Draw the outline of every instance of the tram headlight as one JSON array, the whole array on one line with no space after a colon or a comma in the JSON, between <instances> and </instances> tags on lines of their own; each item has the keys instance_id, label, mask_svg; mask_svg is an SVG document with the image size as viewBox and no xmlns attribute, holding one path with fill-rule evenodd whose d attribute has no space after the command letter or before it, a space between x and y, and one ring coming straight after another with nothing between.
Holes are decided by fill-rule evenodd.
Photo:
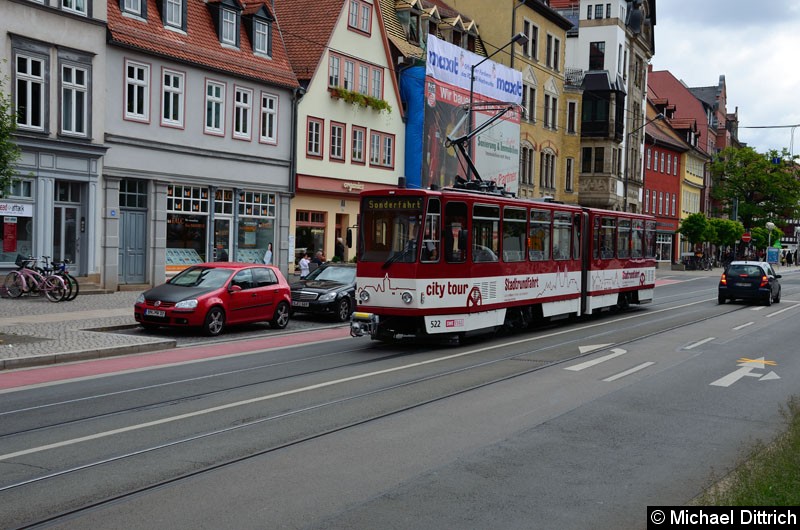
<instances>
[{"instance_id":1,"label":"tram headlight","mask_svg":"<svg viewBox=\"0 0 800 530\"><path fill-rule=\"evenodd\" d=\"M407 291L402 293L401 298L403 302L407 304L411 304L413 300L413 295L409 292Z\"/></svg>"},{"instance_id":2,"label":"tram headlight","mask_svg":"<svg viewBox=\"0 0 800 530\"><path fill-rule=\"evenodd\" d=\"M369 293L365 290L363 290L359 292L359 299L362 303L366 303L369 301L370 297Z\"/></svg>"}]
</instances>

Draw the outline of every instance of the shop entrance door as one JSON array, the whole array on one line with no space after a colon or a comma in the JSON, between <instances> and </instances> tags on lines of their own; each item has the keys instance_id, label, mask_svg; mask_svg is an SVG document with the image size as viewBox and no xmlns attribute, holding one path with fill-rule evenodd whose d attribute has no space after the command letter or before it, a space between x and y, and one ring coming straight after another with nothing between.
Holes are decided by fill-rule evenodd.
<instances>
[{"instance_id":1,"label":"shop entrance door","mask_svg":"<svg viewBox=\"0 0 800 530\"><path fill-rule=\"evenodd\" d=\"M76 271L79 275L81 270L80 255L80 239L81 235L78 224L79 220L79 206L65 205L55 205L54 210L53 253L52 260L59 261L69 260L71 265L69 267L71 271Z\"/></svg>"},{"instance_id":2,"label":"shop entrance door","mask_svg":"<svg viewBox=\"0 0 800 530\"><path fill-rule=\"evenodd\" d=\"M127 284L140 284L145 282L147 227L147 211L120 209L120 216L119 276L120 283Z\"/></svg>"},{"instance_id":3,"label":"shop entrance door","mask_svg":"<svg viewBox=\"0 0 800 530\"><path fill-rule=\"evenodd\" d=\"M229 261L231 258L231 242L232 236L230 228L231 226L231 219L216 217L214 220L214 254L213 259L216 261Z\"/></svg>"}]
</instances>

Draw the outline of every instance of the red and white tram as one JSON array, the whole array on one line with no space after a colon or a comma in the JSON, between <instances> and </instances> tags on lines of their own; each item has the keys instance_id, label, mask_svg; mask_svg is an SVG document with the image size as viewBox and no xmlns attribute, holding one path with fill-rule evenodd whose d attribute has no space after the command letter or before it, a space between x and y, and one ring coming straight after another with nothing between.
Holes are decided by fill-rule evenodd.
<instances>
[{"instance_id":1,"label":"red and white tram","mask_svg":"<svg viewBox=\"0 0 800 530\"><path fill-rule=\"evenodd\" d=\"M655 284L655 219L649 216L516 198L503 193L470 189L447 188L441 189L394 189L362 192L357 247L357 307L351 322L352 336L370 335L373 339L388 340L405 337L461 337L474 333L491 331L500 327L523 328L542 319L589 314L611 307L623 307L652 301Z\"/></svg>"}]
</instances>

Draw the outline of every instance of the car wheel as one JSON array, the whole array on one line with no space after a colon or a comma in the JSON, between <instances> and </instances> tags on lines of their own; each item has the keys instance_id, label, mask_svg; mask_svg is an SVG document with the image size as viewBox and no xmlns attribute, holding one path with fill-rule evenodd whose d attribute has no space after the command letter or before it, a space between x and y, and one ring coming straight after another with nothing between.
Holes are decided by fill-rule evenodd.
<instances>
[{"instance_id":1,"label":"car wheel","mask_svg":"<svg viewBox=\"0 0 800 530\"><path fill-rule=\"evenodd\" d=\"M767 297L764 302L764 305L769 306L771 306L773 301L771 293L767 296Z\"/></svg>"},{"instance_id":2,"label":"car wheel","mask_svg":"<svg viewBox=\"0 0 800 530\"><path fill-rule=\"evenodd\" d=\"M718 304L720 304L721 305L726 303L726 299L724 296L720 295L718 297Z\"/></svg>"},{"instance_id":3,"label":"car wheel","mask_svg":"<svg viewBox=\"0 0 800 530\"><path fill-rule=\"evenodd\" d=\"M342 299L337 302L336 311L335 315L337 320L341 322L347 321L350 317L351 312L349 299L347 297L343 297Z\"/></svg>"},{"instance_id":4,"label":"car wheel","mask_svg":"<svg viewBox=\"0 0 800 530\"><path fill-rule=\"evenodd\" d=\"M212 336L217 336L223 331L225 323L225 311L220 307L212 307L207 314L203 328L205 334Z\"/></svg>"},{"instance_id":5,"label":"car wheel","mask_svg":"<svg viewBox=\"0 0 800 530\"><path fill-rule=\"evenodd\" d=\"M777 294L773 300L774 303L780 303L781 297L781 291L780 288Z\"/></svg>"},{"instance_id":6,"label":"car wheel","mask_svg":"<svg viewBox=\"0 0 800 530\"><path fill-rule=\"evenodd\" d=\"M290 319L290 310L289 306L286 302L282 302L277 305L273 318L270 322L271 327L278 329L283 329L287 326Z\"/></svg>"}]
</instances>

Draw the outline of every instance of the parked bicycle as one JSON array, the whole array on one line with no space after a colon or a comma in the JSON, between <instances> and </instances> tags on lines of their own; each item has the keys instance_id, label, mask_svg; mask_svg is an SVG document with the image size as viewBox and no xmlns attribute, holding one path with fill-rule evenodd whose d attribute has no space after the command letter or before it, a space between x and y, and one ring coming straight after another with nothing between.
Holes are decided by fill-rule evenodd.
<instances>
[{"instance_id":1,"label":"parked bicycle","mask_svg":"<svg viewBox=\"0 0 800 530\"><path fill-rule=\"evenodd\" d=\"M37 259L33 257L26 258L20 255L16 259L17 270L9 272L4 281L5 290L10 297L17 298L23 294L38 295L44 294L50 302L58 302L64 300L68 293L67 285L63 277L51 272L39 272L36 268ZM49 257L43 257L49 267Z\"/></svg>"},{"instance_id":2,"label":"parked bicycle","mask_svg":"<svg viewBox=\"0 0 800 530\"><path fill-rule=\"evenodd\" d=\"M79 284L76 278L70 274L67 267L70 262L68 259L61 262L55 261L51 263L48 262L50 256L44 256L42 258L45 262L45 267L37 270L43 274L54 274L61 277L64 281L67 289L67 293L62 301L70 301L75 299L79 293Z\"/></svg>"}]
</instances>

